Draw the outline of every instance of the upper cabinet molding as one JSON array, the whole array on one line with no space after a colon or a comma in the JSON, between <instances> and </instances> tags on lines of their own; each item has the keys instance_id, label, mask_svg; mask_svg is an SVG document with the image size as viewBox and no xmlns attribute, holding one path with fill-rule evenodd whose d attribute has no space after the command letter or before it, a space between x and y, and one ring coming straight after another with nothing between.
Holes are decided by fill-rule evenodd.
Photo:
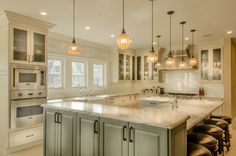
<instances>
[{"instance_id":1,"label":"upper cabinet molding","mask_svg":"<svg viewBox=\"0 0 236 156\"><path fill-rule=\"evenodd\" d=\"M37 27L39 27L43 29L47 29L47 30L52 28L57 25L50 23L48 23L48 22L37 19L36 19L22 15L20 15L10 11L5 10L1 12L0 15L1 18L0 19L4 19L1 17L5 17L4 16L8 18L10 24L15 23L13 24L18 23L25 23L26 25L29 24L32 26Z\"/></svg>"}]
</instances>

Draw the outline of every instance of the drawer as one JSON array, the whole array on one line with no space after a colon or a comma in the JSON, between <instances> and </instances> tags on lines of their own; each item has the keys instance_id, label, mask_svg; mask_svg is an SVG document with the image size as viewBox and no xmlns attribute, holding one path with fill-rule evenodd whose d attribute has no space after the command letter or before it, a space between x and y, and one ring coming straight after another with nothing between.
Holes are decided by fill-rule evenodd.
<instances>
[{"instance_id":1,"label":"drawer","mask_svg":"<svg viewBox=\"0 0 236 156\"><path fill-rule=\"evenodd\" d=\"M43 138L43 127L41 126L39 127L38 127L30 129L19 131L14 132L10 132L9 137L9 143L10 147L20 146L21 145L29 143L40 140L44 139Z\"/></svg>"}]
</instances>

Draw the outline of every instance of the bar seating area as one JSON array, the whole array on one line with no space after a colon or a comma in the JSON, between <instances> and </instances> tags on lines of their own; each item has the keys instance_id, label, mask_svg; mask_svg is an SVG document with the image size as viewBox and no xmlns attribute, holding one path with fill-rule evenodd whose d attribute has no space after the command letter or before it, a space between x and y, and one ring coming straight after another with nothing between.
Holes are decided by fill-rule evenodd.
<instances>
[{"instance_id":1,"label":"bar seating area","mask_svg":"<svg viewBox=\"0 0 236 156\"><path fill-rule=\"evenodd\" d=\"M229 152L230 148L230 138L229 126L232 122L232 118L231 118L227 116L210 116L210 118L204 120L202 124L197 125L193 127L192 131L188 134L187 138L188 144L188 156L206 156L210 155L213 156L224 155L224 146Z\"/></svg>"}]
</instances>

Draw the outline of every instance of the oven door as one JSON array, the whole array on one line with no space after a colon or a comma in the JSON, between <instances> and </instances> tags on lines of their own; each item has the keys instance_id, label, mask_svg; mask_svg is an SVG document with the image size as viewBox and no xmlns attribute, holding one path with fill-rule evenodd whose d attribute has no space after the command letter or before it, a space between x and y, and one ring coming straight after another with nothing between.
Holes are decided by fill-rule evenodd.
<instances>
[{"instance_id":1,"label":"oven door","mask_svg":"<svg viewBox=\"0 0 236 156\"><path fill-rule=\"evenodd\" d=\"M44 89L46 86L46 70L41 69L21 68L13 68L12 75L13 75L12 78L13 78L12 87L13 90L32 89Z\"/></svg>"},{"instance_id":2,"label":"oven door","mask_svg":"<svg viewBox=\"0 0 236 156\"><path fill-rule=\"evenodd\" d=\"M35 125L40 124L43 122L43 107L41 107L41 104L45 104L47 101L47 99L46 98L42 98L40 99L21 100L12 100L11 103L11 129L25 127L31 126Z\"/></svg>"}]
</instances>

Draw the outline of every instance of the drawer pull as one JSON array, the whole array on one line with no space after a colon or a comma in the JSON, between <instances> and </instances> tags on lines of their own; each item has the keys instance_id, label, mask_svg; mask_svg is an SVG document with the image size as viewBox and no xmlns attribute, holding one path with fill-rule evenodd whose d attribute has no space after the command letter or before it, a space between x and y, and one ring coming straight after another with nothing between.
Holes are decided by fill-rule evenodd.
<instances>
[{"instance_id":1,"label":"drawer pull","mask_svg":"<svg viewBox=\"0 0 236 156\"><path fill-rule=\"evenodd\" d=\"M25 136L26 138L33 137L35 135L33 134Z\"/></svg>"}]
</instances>

